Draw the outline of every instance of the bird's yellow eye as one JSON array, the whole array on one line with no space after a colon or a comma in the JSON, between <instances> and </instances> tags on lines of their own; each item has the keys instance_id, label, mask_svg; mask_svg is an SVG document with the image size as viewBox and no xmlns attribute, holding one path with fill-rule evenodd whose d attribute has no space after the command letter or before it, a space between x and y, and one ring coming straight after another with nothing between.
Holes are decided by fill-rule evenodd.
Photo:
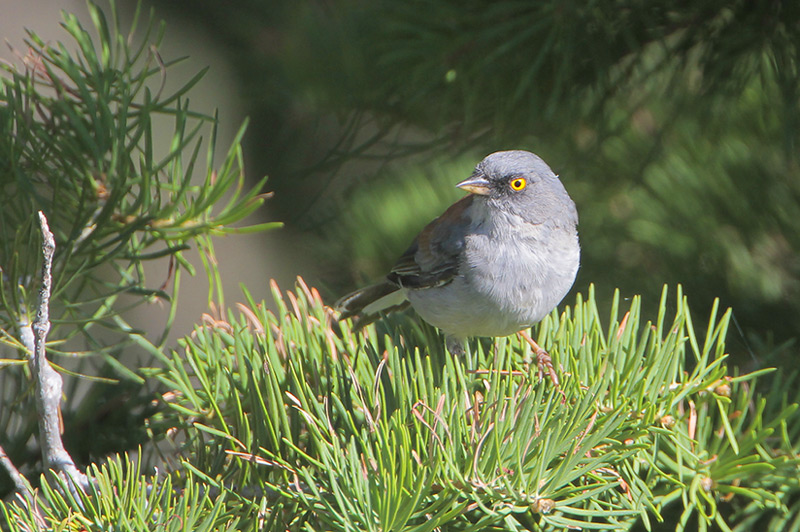
<instances>
[{"instance_id":1,"label":"bird's yellow eye","mask_svg":"<svg viewBox=\"0 0 800 532\"><path fill-rule=\"evenodd\" d=\"M527 183L526 179L522 178L515 178L510 182L510 186L513 190L517 191L521 191L525 188Z\"/></svg>"}]
</instances>

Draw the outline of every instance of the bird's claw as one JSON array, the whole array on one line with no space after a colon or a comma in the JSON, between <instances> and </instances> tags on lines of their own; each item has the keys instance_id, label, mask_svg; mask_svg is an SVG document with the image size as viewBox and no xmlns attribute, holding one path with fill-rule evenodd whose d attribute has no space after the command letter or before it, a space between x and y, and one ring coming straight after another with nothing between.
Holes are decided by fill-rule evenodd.
<instances>
[{"instance_id":1,"label":"bird's claw","mask_svg":"<svg viewBox=\"0 0 800 532\"><path fill-rule=\"evenodd\" d=\"M560 387L560 382L553 366L552 359L545 349L540 346L525 332L521 331L519 334L532 348L536 357L537 367L537 375L540 382L544 377L545 370L546 371L552 383L562 397L562 403L566 403L566 395Z\"/></svg>"},{"instance_id":2,"label":"bird's claw","mask_svg":"<svg viewBox=\"0 0 800 532\"><path fill-rule=\"evenodd\" d=\"M555 370L550 356L544 349L540 348L536 353L536 357L538 372L538 379L543 379L545 370L546 370L554 386L559 387L560 382Z\"/></svg>"}]
</instances>

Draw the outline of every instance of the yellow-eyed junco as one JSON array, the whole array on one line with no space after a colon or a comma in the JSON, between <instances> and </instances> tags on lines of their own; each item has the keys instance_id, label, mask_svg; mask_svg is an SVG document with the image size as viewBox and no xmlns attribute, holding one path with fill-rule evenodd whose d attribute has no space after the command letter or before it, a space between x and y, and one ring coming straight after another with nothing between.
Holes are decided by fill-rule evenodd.
<instances>
[{"instance_id":1,"label":"yellow-eyed junco","mask_svg":"<svg viewBox=\"0 0 800 532\"><path fill-rule=\"evenodd\" d=\"M516 150L492 153L480 162L471 176L456 185L470 193L425 227L401 257L384 280L343 297L335 305L342 313L340 319L360 314L362 324L374 320L378 313L395 310L410 303L421 318L445 332L448 350L455 354L463 352L465 338L476 336L504 336L519 332L540 321L558 304L571 288L579 268L580 250L577 230L578 216L575 205L559 179L542 159L530 152ZM549 356L528 337L542 365L549 366ZM557 382L550 365L550 376Z\"/></svg>"}]
</instances>

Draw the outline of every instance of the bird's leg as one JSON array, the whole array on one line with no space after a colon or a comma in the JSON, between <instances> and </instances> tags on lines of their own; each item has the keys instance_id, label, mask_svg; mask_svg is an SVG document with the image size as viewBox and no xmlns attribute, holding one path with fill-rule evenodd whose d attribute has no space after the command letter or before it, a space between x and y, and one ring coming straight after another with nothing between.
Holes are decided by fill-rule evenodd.
<instances>
[{"instance_id":1,"label":"bird's leg","mask_svg":"<svg viewBox=\"0 0 800 532\"><path fill-rule=\"evenodd\" d=\"M531 346L536 356L538 371L538 377L541 381L543 377L544 370L547 370L551 381L559 389L559 379L555 372L550 355L531 338L527 331L524 330L516 333Z\"/></svg>"},{"instance_id":2,"label":"bird's leg","mask_svg":"<svg viewBox=\"0 0 800 532\"><path fill-rule=\"evenodd\" d=\"M469 368L477 366L477 354L468 348L468 344L466 339L448 335L446 338L446 346L448 351L453 355L460 358L466 366L465 372L468 374L479 374L481 370L475 369L467 369Z\"/></svg>"},{"instance_id":3,"label":"bird's leg","mask_svg":"<svg viewBox=\"0 0 800 532\"><path fill-rule=\"evenodd\" d=\"M448 335L445 339L446 343L446 347L449 352L453 355L458 356L463 356L466 351L465 346L466 342L465 339L452 336Z\"/></svg>"}]
</instances>

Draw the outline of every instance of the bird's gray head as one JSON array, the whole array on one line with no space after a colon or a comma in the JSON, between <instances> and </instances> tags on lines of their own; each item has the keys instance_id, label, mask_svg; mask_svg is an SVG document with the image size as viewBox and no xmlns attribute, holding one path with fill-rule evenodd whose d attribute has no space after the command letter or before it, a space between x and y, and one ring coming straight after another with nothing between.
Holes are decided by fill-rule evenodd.
<instances>
[{"instance_id":1,"label":"bird's gray head","mask_svg":"<svg viewBox=\"0 0 800 532\"><path fill-rule=\"evenodd\" d=\"M543 160L531 152L520 150L494 152L486 157L477 166L471 177L456 185L478 196L489 205L519 216L532 223L542 223L547 222L559 225L576 225L578 221L577 209L560 180Z\"/></svg>"}]
</instances>

